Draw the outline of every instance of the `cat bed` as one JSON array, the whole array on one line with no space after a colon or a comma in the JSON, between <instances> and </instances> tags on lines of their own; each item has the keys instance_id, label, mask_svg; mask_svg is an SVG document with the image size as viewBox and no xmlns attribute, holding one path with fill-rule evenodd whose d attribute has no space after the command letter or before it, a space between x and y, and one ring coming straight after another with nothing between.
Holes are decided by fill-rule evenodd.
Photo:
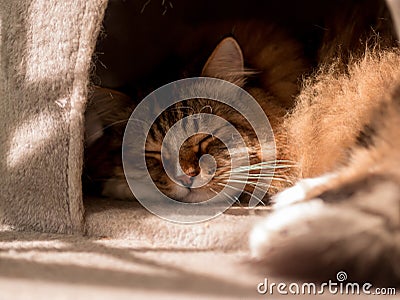
<instances>
[{"instance_id":1,"label":"cat bed","mask_svg":"<svg viewBox=\"0 0 400 300\"><path fill-rule=\"evenodd\" d=\"M234 211L206 223L191 225L172 224L152 215L136 203L88 199L84 207L81 178L83 155L83 141L84 115L92 56L107 4L107 0L79 0L73 1L24 0L20 1L0 1L1 48L0 57L1 132L0 130L1 178L0 224L16 230L25 230L55 233L79 234L148 240L153 243L169 241L176 244L197 247L245 245L245 236L254 220L260 218L256 214L252 216Z\"/></svg>"}]
</instances>

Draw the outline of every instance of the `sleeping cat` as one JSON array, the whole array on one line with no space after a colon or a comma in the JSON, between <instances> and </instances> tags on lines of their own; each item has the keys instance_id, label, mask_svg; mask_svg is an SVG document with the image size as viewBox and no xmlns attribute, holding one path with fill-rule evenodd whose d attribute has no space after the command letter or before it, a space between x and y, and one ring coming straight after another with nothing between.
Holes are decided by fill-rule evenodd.
<instances>
[{"instance_id":1,"label":"sleeping cat","mask_svg":"<svg viewBox=\"0 0 400 300\"><path fill-rule=\"evenodd\" d=\"M237 186L226 186L227 174L233 174L230 164L230 157L227 149L220 140L210 135L198 134L189 139L182 145L179 157L184 174L173 174L174 178L168 177L161 162L161 144L167 132L176 122L189 115L199 113L209 113L224 118L240 132L246 143L246 149L234 149L238 152L245 151L249 153L252 173L259 173L262 168L272 169L272 165L278 164L281 172L273 177L270 194L290 184L289 175L282 168L287 162L286 146L284 142L286 133L282 129L282 123L289 107L293 106L294 96L298 93L300 86L299 78L309 69L309 63L304 57L301 45L274 26L260 22L237 22L233 28L235 38L227 36L219 43L204 65L201 76L223 79L246 89L257 101L267 116L274 132L277 148L277 159L270 165L262 164L259 144L250 123L234 109L220 102L204 99L185 100L171 107L161 114L152 127L148 135L146 145L146 162L152 179L164 194L176 200L184 202L200 202L210 199L225 186L230 188L227 198L249 197L255 184L249 181L242 195L237 192ZM87 125L88 144L85 177L90 186L102 191L102 195L124 199L134 199L126 182L120 157L123 128L134 108L134 103L128 104L126 96L110 90L96 88L88 108L86 119L94 120ZM191 188L192 180L200 172L199 157L204 154L211 154L216 160L216 174L209 184L199 188ZM95 136L98 127L104 128L104 136L92 142L88 136ZM243 169L233 177L236 181L243 180ZM225 31L227 24L221 24L221 32ZM258 78L257 84L250 83L253 78ZM271 177L266 177L265 185L270 182ZM179 180L182 184L176 183L171 179ZM264 156L273 158L272 153ZM132 176L142 177L139 173ZM259 42L268 39L268 43Z\"/></svg>"},{"instance_id":2,"label":"sleeping cat","mask_svg":"<svg viewBox=\"0 0 400 300\"><path fill-rule=\"evenodd\" d=\"M326 41L321 48L318 60L320 64L319 70L300 84L300 80L310 69L309 61L303 59L301 45L284 34L272 30L256 25L237 26L233 37L223 38L205 64L201 75L224 79L245 88L258 102L270 120L276 140L278 162L295 162L296 166L275 174L268 196L273 196L275 212L255 227L250 237L251 251L261 266L267 265L271 269L285 274L300 275L317 275L330 279L340 270L346 271L352 280L365 280L398 284L400 280L400 222L400 146L398 136L400 120L400 51L372 42L368 45L360 43L350 55L346 52L354 39L349 32L344 31L340 39ZM173 107L161 115L150 131L146 145L146 161L153 180L163 193L179 201L194 202L206 200L213 196L210 187L217 192L224 183L222 174L231 172L225 147L211 136L199 134L186 141L180 151L181 165L186 174L176 174L183 186L177 185L167 177L161 166L160 149L163 136L175 122L191 113L207 112L221 116L237 127L245 137L253 166L262 166L259 153L260 148L248 123L236 112L218 103L196 99ZM119 154L124 124L135 106L126 97L114 91L101 89L96 91L87 113L87 119L95 120L88 125L86 177L89 183L101 183L95 188L101 190L103 195L121 199L133 197L126 183ZM198 156L205 153L216 156L218 172L208 187L197 191L190 190L191 178L198 174ZM254 47L247 38L250 32L256 36L259 32L258 49L251 51ZM259 69L262 73L256 85L251 84ZM247 184L244 195L252 193L252 184ZM337 41L346 49L338 51ZM296 186L283 190L293 182L297 182ZM94 153L101 153L100 159L94 159ZM268 37L268 44L259 43ZM240 197L232 192L231 197ZM275 196L276 191L285 190ZM245 61L250 69L245 68ZM103 129L99 135L99 127Z\"/></svg>"}]
</instances>

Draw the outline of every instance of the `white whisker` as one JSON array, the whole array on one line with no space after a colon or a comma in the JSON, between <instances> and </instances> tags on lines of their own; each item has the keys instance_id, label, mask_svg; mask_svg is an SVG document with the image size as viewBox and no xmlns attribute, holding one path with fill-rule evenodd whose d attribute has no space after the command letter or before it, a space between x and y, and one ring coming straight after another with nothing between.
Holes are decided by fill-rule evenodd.
<instances>
[{"instance_id":1,"label":"white whisker","mask_svg":"<svg viewBox=\"0 0 400 300\"><path fill-rule=\"evenodd\" d=\"M229 182L243 184L245 184L253 186L259 186L268 187L269 184L265 183L260 183L247 181L239 180L229 180Z\"/></svg>"},{"instance_id":2,"label":"white whisker","mask_svg":"<svg viewBox=\"0 0 400 300\"><path fill-rule=\"evenodd\" d=\"M245 178L257 178L268 177L272 177L275 175L272 173L264 173L256 174L252 173L246 174L239 172L227 172L227 173L216 176L217 177L228 177L233 176Z\"/></svg>"},{"instance_id":3,"label":"white whisker","mask_svg":"<svg viewBox=\"0 0 400 300\"><path fill-rule=\"evenodd\" d=\"M256 179L261 180L272 180L281 181L292 182L285 176L279 176L281 175L276 176L275 174L249 174L235 173L232 173L228 174L224 174L217 176L213 177L216 179L228 179L229 181L229 178L235 179L252 180Z\"/></svg>"},{"instance_id":4,"label":"white whisker","mask_svg":"<svg viewBox=\"0 0 400 300\"><path fill-rule=\"evenodd\" d=\"M237 173L231 172L233 173L229 173L233 176L241 177L246 178L270 178L274 177L274 174L269 173L267 174L262 173L260 174L249 174Z\"/></svg>"},{"instance_id":5,"label":"white whisker","mask_svg":"<svg viewBox=\"0 0 400 300\"><path fill-rule=\"evenodd\" d=\"M229 199L233 200L235 202L239 202L238 198L234 196L231 196L224 192L222 193ZM215 189L210 188L209 189L217 195L219 195L219 193L214 190ZM231 203L227 201L229 204Z\"/></svg>"},{"instance_id":6,"label":"white whisker","mask_svg":"<svg viewBox=\"0 0 400 300\"><path fill-rule=\"evenodd\" d=\"M242 190L238 188L228 185L219 183L216 184L218 185L229 188L233 190L238 191L245 194L250 195L248 196L253 197L257 199L257 201L265 206L265 203L258 197L244 190Z\"/></svg>"}]
</instances>

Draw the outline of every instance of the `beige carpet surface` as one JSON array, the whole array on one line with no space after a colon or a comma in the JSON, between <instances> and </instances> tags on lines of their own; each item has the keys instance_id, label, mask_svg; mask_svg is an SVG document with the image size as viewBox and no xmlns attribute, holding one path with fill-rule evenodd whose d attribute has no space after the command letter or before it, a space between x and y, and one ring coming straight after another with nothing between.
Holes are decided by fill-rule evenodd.
<instances>
[{"instance_id":1,"label":"beige carpet surface","mask_svg":"<svg viewBox=\"0 0 400 300\"><path fill-rule=\"evenodd\" d=\"M149 239L133 240L113 238L101 238L13 231L4 227L0 232L0 299L159 299L272 299L286 297L277 293L263 295L257 294L257 285L267 277L269 281L277 283L284 282L288 284L296 280L278 278L266 270L260 269L249 261L249 254L245 247L238 249L207 248L207 239L200 235L199 241L203 241L203 249L194 249L190 243L185 244L161 239L153 242ZM233 230L228 235L227 230L209 225L214 230L211 235L230 238L238 224L233 215L214 220L217 224L223 220L226 227L230 226ZM399 299L394 296L377 296L333 295L327 292L317 297L320 299ZM310 295L289 295L294 299L311 299ZM159 219L159 225L169 226Z\"/></svg>"},{"instance_id":2,"label":"beige carpet surface","mask_svg":"<svg viewBox=\"0 0 400 300\"><path fill-rule=\"evenodd\" d=\"M91 198L85 200L85 207L86 211L85 216L85 231L88 236L121 239L126 239L148 243L156 247L179 247L188 249L225 250L247 250L248 235L252 227L264 216L268 214L269 209L265 207L261 207L256 209L247 209L243 207L232 207L223 214L211 220L194 224L183 224L168 222L150 213L142 206L137 202L111 200Z\"/></svg>"}]
</instances>

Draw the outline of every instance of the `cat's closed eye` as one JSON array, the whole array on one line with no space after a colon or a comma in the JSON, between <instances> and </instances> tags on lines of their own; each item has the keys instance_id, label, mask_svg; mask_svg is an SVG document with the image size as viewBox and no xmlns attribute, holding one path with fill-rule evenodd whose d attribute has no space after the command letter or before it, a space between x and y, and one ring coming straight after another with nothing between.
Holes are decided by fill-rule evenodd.
<instances>
[{"instance_id":1,"label":"cat's closed eye","mask_svg":"<svg viewBox=\"0 0 400 300\"><path fill-rule=\"evenodd\" d=\"M197 151L199 155L203 154L207 152L207 148L210 142L211 143L214 139L213 135L208 135L198 142L197 147L198 150Z\"/></svg>"}]
</instances>

